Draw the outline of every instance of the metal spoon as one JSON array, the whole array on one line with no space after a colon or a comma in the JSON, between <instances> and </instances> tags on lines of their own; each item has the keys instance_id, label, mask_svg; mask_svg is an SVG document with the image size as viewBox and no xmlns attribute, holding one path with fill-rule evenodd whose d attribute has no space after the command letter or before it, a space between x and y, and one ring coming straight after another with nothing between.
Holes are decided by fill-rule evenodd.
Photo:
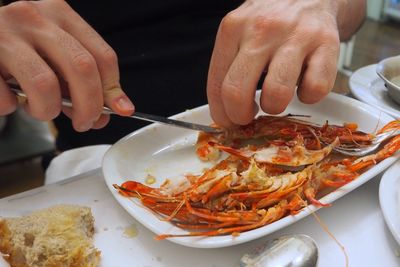
<instances>
[{"instance_id":1,"label":"metal spoon","mask_svg":"<svg viewBox=\"0 0 400 267\"><path fill-rule=\"evenodd\" d=\"M318 249L313 239L306 235L299 234L295 235L287 235L271 240L256 248L249 253L243 255L238 266L241 267L314 267L317 265L318 257Z\"/></svg>"}]
</instances>

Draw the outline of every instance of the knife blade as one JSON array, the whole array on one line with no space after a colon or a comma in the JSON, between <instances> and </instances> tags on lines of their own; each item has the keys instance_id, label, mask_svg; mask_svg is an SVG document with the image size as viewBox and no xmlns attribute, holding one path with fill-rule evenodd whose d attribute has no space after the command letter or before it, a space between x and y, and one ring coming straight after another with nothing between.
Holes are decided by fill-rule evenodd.
<instances>
[{"instance_id":1,"label":"knife blade","mask_svg":"<svg viewBox=\"0 0 400 267\"><path fill-rule=\"evenodd\" d=\"M222 133L222 129L215 128L208 126L200 124L178 120L168 118L156 115L139 112L135 111L133 115L129 116L122 116L116 113L108 107L103 106L102 114L113 115L142 120L150 122L160 123L166 125L178 127L193 130L206 132L215 134ZM17 95L25 98L27 97L19 85L14 84L10 83L7 83L11 90ZM70 99L62 98L62 105L68 107L72 107L72 103Z\"/></svg>"}]
</instances>

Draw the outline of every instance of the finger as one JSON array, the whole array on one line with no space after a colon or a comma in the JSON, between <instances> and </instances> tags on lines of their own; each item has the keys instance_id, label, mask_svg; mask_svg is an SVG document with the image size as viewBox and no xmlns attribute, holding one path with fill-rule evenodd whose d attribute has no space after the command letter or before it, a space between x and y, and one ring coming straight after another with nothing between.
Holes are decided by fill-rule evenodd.
<instances>
[{"instance_id":1,"label":"finger","mask_svg":"<svg viewBox=\"0 0 400 267\"><path fill-rule=\"evenodd\" d=\"M60 1L62 2L54 2L55 6L61 5L63 11L63 15L59 16L60 12L53 12L52 14L58 15L59 23L65 31L69 33L77 39L88 51L95 58L100 75L102 85L104 92L104 100L105 104L116 112L121 115L131 115L134 110L133 104L121 89L117 56L115 52L94 29L71 8L70 8L66 2Z\"/></svg>"},{"instance_id":2,"label":"finger","mask_svg":"<svg viewBox=\"0 0 400 267\"><path fill-rule=\"evenodd\" d=\"M106 126L108 123L110 119L110 116L108 115L102 114L97 121L94 121L92 126L91 129L100 129ZM69 118L72 119L73 110L69 107L62 107L62 110L65 115Z\"/></svg>"},{"instance_id":3,"label":"finger","mask_svg":"<svg viewBox=\"0 0 400 267\"><path fill-rule=\"evenodd\" d=\"M301 82L299 87L297 91L298 96L301 101L308 104L316 103L328 94L332 88L334 84L336 78L337 70L337 56L339 52L336 48L332 47L319 47L310 57L307 63L307 67L305 71Z\"/></svg>"},{"instance_id":4,"label":"finger","mask_svg":"<svg viewBox=\"0 0 400 267\"><path fill-rule=\"evenodd\" d=\"M110 120L110 116L108 115L103 115L105 114L101 115L99 119L98 120L94 122L92 129L100 129L106 126Z\"/></svg>"},{"instance_id":5,"label":"finger","mask_svg":"<svg viewBox=\"0 0 400 267\"><path fill-rule=\"evenodd\" d=\"M18 103L17 102L16 96L10 91L8 86L5 82L3 78L0 76L0 116L3 116L11 113L15 111Z\"/></svg>"},{"instance_id":6,"label":"finger","mask_svg":"<svg viewBox=\"0 0 400 267\"><path fill-rule=\"evenodd\" d=\"M61 98L58 80L55 74L41 57L37 53L33 48L27 45L20 40L13 40L9 39L0 43L0 61L1 69L5 71L15 78L28 97L25 103L25 107L28 113L35 118L42 120L50 120L56 117L60 113L61 107ZM6 101L12 101L13 105L15 100L11 100L11 94L3 92Z\"/></svg>"},{"instance_id":7,"label":"finger","mask_svg":"<svg viewBox=\"0 0 400 267\"><path fill-rule=\"evenodd\" d=\"M226 114L233 123L241 125L245 125L251 122L257 112L257 105L254 100L254 97L258 82L262 73L264 70L268 60L268 50L261 51L258 49L253 49L249 47L242 47L239 51L229 69L223 82L221 90L223 102Z\"/></svg>"},{"instance_id":8,"label":"finger","mask_svg":"<svg viewBox=\"0 0 400 267\"><path fill-rule=\"evenodd\" d=\"M304 51L300 47L292 45L287 45L280 48L273 57L268 67L268 72L264 81L260 100L260 104L263 111L270 114L278 114L284 111L291 100L294 94L298 78L300 75L305 55Z\"/></svg>"},{"instance_id":9,"label":"finger","mask_svg":"<svg viewBox=\"0 0 400 267\"><path fill-rule=\"evenodd\" d=\"M37 30L33 36L33 42L35 46L51 63L57 70L68 84L69 91L73 105L71 116L75 130L82 132L91 128L93 124L100 116L103 104L103 91L100 76L95 59L79 42L68 33L52 24L41 30Z\"/></svg>"},{"instance_id":10,"label":"finger","mask_svg":"<svg viewBox=\"0 0 400 267\"><path fill-rule=\"evenodd\" d=\"M237 36L234 31L230 28L229 23L230 25L229 19L224 18L218 30L209 68L207 86L207 96L210 109L211 115L215 123L223 127L231 127L232 122L226 113L223 102L221 92L223 81L239 49L237 40Z\"/></svg>"}]
</instances>

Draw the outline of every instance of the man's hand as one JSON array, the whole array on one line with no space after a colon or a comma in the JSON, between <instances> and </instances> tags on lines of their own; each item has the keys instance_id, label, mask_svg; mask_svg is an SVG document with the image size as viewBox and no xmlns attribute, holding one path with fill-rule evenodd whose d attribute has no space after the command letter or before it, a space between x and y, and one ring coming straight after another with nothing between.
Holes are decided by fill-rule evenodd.
<instances>
[{"instance_id":1,"label":"man's hand","mask_svg":"<svg viewBox=\"0 0 400 267\"><path fill-rule=\"evenodd\" d=\"M113 49L75 12L70 8L66 2L59 0L45 0L41 1L19 1L0 8L0 115L5 115L15 111L17 103L16 98L4 81L10 78L14 78L24 90L28 98L25 109L34 117L41 120L50 120L58 116L61 110L69 116L72 120L74 128L78 131L86 131L92 128L101 128L107 124L109 117L101 114L103 104L105 104L121 115L130 115L134 110L134 106L120 88L117 56ZM73 103L73 109L61 108L61 98L63 94L69 95Z\"/></svg>"},{"instance_id":2,"label":"man's hand","mask_svg":"<svg viewBox=\"0 0 400 267\"><path fill-rule=\"evenodd\" d=\"M254 98L256 88L263 71L267 73L263 82L260 103L262 110L271 114L277 114L283 112L293 97L297 86L297 95L302 102L310 104L318 101L328 94L334 83L337 72L336 68L341 38L346 39L356 30L363 20L365 9L365 0L344 0L332 1L310 0L248 0L235 10L226 15L222 21L219 28L209 70L207 93L212 117L217 124L226 127L236 124L244 125L250 122L258 111Z\"/></svg>"}]
</instances>

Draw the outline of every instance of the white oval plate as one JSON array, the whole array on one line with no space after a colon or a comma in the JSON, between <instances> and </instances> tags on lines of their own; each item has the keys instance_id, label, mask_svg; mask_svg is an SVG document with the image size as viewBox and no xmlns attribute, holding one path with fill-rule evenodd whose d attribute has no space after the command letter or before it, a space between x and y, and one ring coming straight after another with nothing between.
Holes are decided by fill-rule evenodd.
<instances>
[{"instance_id":1,"label":"white oval plate","mask_svg":"<svg viewBox=\"0 0 400 267\"><path fill-rule=\"evenodd\" d=\"M388 94L384 82L378 75L376 72L377 63L372 65L369 65L359 69L353 73L349 80L349 85L351 93L358 99L363 102L372 105L396 118L400 118L400 106L391 99Z\"/></svg>"},{"instance_id":2,"label":"white oval plate","mask_svg":"<svg viewBox=\"0 0 400 267\"><path fill-rule=\"evenodd\" d=\"M156 176L156 183L151 186L157 187L167 178L173 181L179 179L186 173L200 173L204 167L211 166L201 162L196 156L194 148L197 132L158 124L152 124L125 137L112 146L104 156L102 169L106 183L113 195L123 208L137 220L156 234L182 234L187 232L174 226L168 222L162 221L136 199L130 199L122 196L113 188L113 184L119 185L128 180L134 180L144 183L148 174ZM313 105L307 105L300 103L296 98L292 101L285 113L312 115L311 121L322 124L327 120L331 123L340 125L344 122L357 122L361 130L368 132L373 132L381 127L393 118L371 106L347 97L331 93L323 101ZM273 223L257 229L242 233L235 238L230 235L211 237L192 237L170 238L170 241L189 247L209 248L230 246L250 241L274 232L303 218L319 208L310 206L294 216L287 216ZM320 200L325 203L330 203L358 187L390 166L399 157L396 153L396 157L386 159L363 174L359 178L326 196ZM207 124L211 122L208 106L204 106L173 116L173 118Z\"/></svg>"},{"instance_id":3,"label":"white oval plate","mask_svg":"<svg viewBox=\"0 0 400 267\"><path fill-rule=\"evenodd\" d=\"M398 244L400 245L400 182L400 178L399 174L400 170L400 161L398 161L390 167L383 175L379 187L379 200L382 211L387 225L389 229L393 235Z\"/></svg>"}]
</instances>

